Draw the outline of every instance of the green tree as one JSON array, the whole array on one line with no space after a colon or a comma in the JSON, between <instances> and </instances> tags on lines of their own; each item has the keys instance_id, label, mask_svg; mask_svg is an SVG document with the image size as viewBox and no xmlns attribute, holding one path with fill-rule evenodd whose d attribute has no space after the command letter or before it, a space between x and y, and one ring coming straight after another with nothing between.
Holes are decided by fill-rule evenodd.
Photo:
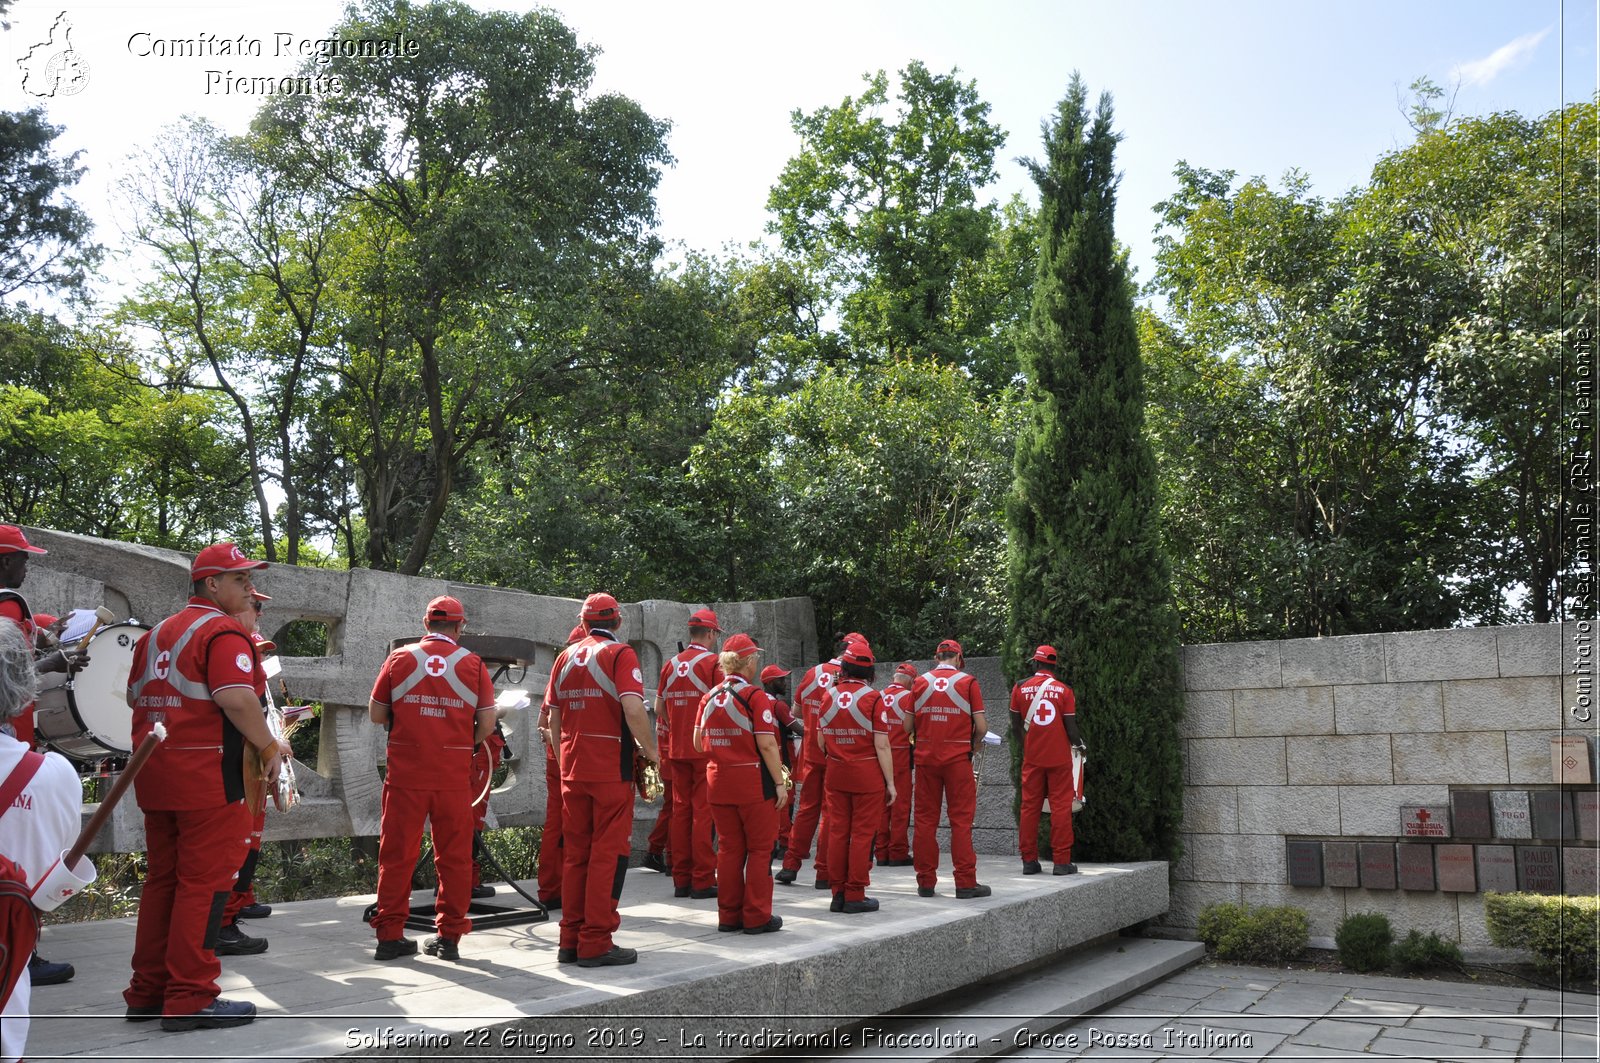
<instances>
[{"instance_id":1,"label":"green tree","mask_svg":"<svg viewBox=\"0 0 1600 1063\"><path fill-rule=\"evenodd\" d=\"M64 156L51 154L52 145L63 129L47 123L42 108L18 112L0 111L0 301L24 290L78 292L100 255L100 249L90 242L91 223L86 213L62 193L85 173L78 163L81 151Z\"/></svg>"},{"instance_id":2,"label":"green tree","mask_svg":"<svg viewBox=\"0 0 1600 1063\"><path fill-rule=\"evenodd\" d=\"M1183 777L1177 724L1183 710L1177 664L1178 632L1159 535L1156 470L1144 430L1144 388L1128 266L1114 239L1115 143L1110 96L1103 95L1091 116L1084 83L1075 75L1045 134L1045 159L1029 165L1041 194L1038 263L1031 314L1017 353L1027 380L1023 419L1015 450L1015 485L1008 506L1011 611L1005 661L1016 674L1034 643L1053 642L1064 652L1065 677L1077 694L1082 732L1093 753L1094 794L1076 821L1076 850L1091 860L1176 858Z\"/></svg>"}]
</instances>

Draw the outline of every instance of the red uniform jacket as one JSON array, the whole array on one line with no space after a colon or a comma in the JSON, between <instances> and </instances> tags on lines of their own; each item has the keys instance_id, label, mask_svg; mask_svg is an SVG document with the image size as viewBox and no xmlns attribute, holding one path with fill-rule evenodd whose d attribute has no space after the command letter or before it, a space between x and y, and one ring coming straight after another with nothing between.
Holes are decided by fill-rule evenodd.
<instances>
[{"instance_id":1,"label":"red uniform jacket","mask_svg":"<svg viewBox=\"0 0 1600 1063\"><path fill-rule=\"evenodd\" d=\"M941 664L918 678L913 688L913 710L915 714L915 764L941 765L969 756L972 751L973 714L984 711L981 691L975 678L949 664Z\"/></svg>"},{"instance_id":2,"label":"red uniform jacket","mask_svg":"<svg viewBox=\"0 0 1600 1063\"><path fill-rule=\"evenodd\" d=\"M825 746L828 764L827 787L844 792L875 792L885 790L885 780L876 756L875 735L885 731L886 723L881 707L880 694L861 680L840 678L830 685L826 703L818 719L818 727Z\"/></svg>"},{"instance_id":3,"label":"red uniform jacket","mask_svg":"<svg viewBox=\"0 0 1600 1063\"><path fill-rule=\"evenodd\" d=\"M476 712L494 707L494 692L488 670L479 657L446 635L430 633L417 643L401 647L389 654L370 692L372 701L390 708L392 713L387 748L387 783L407 789L451 791L471 789Z\"/></svg>"},{"instance_id":4,"label":"red uniform jacket","mask_svg":"<svg viewBox=\"0 0 1600 1063\"><path fill-rule=\"evenodd\" d=\"M137 803L145 810L192 810L218 807L243 798L243 737L212 699L213 692L240 686L254 693L259 664L255 647L240 624L204 598L192 598L186 607L144 634L135 645L127 696L132 710L132 740L136 749L161 718L168 734L135 780Z\"/></svg>"},{"instance_id":5,"label":"red uniform jacket","mask_svg":"<svg viewBox=\"0 0 1600 1063\"><path fill-rule=\"evenodd\" d=\"M699 709L704 698L724 677L715 652L703 646L693 644L666 661L662 668L658 683L658 716L664 709L671 759L705 761L708 757L694 749L692 735Z\"/></svg>"},{"instance_id":6,"label":"red uniform jacket","mask_svg":"<svg viewBox=\"0 0 1600 1063\"><path fill-rule=\"evenodd\" d=\"M897 682L891 682L879 693L888 724L888 739L892 750L910 749L911 737L904 727L905 718L912 710L912 689Z\"/></svg>"},{"instance_id":7,"label":"red uniform jacket","mask_svg":"<svg viewBox=\"0 0 1600 1063\"><path fill-rule=\"evenodd\" d=\"M1014 686L1010 700L1010 710L1023 727L1024 764L1042 767L1055 767L1071 764L1071 743L1066 729L1065 718L1075 713L1075 697L1071 688L1048 672L1041 671Z\"/></svg>"},{"instance_id":8,"label":"red uniform jacket","mask_svg":"<svg viewBox=\"0 0 1600 1063\"><path fill-rule=\"evenodd\" d=\"M823 761L824 756L816 746L815 738L817 721L827 698L827 691L840 674L840 660L836 658L814 666L806 672L797 688L795 697L805 731L804 758L806 763Z\"/></svg>"},{"instance_id":9,"label":"red uniform jacket","mask_svg":"<svg viewBox=\"0 0 1600 1063\"><path fill-rule=\"evenodd\" d=\"M708 771L708 795L711 802L721 804L745 804L776 797L776 781L770 777L758 748L757 735L768 734L777 739L779 725L773 699L760 687L738 676L730 676L706 695L701 703L697 725L703 731L709 759Z\"/></svg>"},{"instance_id":10,"label":"red uniform jacket","mask_svg":"<svg viewBox=\"0 0 1600 1063\"><path fill-rule=\"evenodd\" d=\"M635 743L623 716L621 698L630 693L643 699L642 673L634 649L603 630L596 630L562 652L553 666L544 700L561 712L561 778L568 782L632 782Z\"/></svg>"}]
</instances>

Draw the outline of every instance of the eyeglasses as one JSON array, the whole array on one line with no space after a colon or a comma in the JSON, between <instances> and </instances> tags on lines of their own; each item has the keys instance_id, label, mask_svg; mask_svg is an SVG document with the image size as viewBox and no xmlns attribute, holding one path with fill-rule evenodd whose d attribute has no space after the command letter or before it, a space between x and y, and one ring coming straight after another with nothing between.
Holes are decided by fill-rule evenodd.
<instances>
[{"instance_id":1,"label":"eyeglasses","mask_svg":"<svg viewBox=\"0 0 1600 1063\"><path fill-rule=\"evenodd\" d=\"M258 600L253 600L251 604L254 611L258 614L262 612L264 603Z\"/></svg>"}]
</instances>

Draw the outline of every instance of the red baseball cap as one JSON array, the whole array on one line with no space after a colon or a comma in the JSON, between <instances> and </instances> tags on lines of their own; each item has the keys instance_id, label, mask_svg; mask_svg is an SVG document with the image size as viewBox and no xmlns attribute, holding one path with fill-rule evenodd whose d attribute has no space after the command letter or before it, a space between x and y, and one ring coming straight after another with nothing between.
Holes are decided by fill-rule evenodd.
<instances>
[{"instance_id":1,"label":"red baseball cap","mask_svg":"<svg viewBox=\"0 0 1600 1063\"><path fill-rule=\"evenodd\" d=\"M0 553L26 552L40 554L47 554L47 550L29 544L20 527L8 524L0 524Z\"/></svg>"},{"instance_id":2,"label":"red baseball cap","mask_svg":"<svg viewBox=\"0 0 1600 1063\"><path fill-rule=\"evenodd\" d=\"M582 640L587 634L583 626L580 624L573 627L567 636L566 643L569 645Z\"/></svg>"},{"instance_id":3,"label":"red baseball cap","mask_svg":"<svg viewBox=\"0 0 1600 1063\"><path fill-rule=\"evenodd\" d=\"M866 667L872 667L876 664L873 653L867 642L860 640L851 643L840 657L843 662Z\"/></svg>"},{"instance_id":4,"label":"red baseball cap","mask_svg":"<svg viewBox=\"0 0 1600 1063\"><path fill-rule=\"evenodd\" d=\"M903 661L896 668L896 676L903 674L915 677L919 674L917 667L911 661Z\"/></svg>"},{"instance_id":5,"label":"red baseball cap","mask_svg":"<svg viewBox=\"0 0 1600 1063\"><path fill-rule=\"evenodd\" d=\"M722 646L722 652L745 656L761 652L760 648L754 640L748 634L738 633L725 640Z\"/></svg>"},{"instance_id":6,"label":"red baseball cap","mask_svg":"<svg viewBox=\"0 0 1600 1063\"><path fill-rule=\"evenodd\" d=\"M258 631L251 632L251 637L258 650L270 652L276 649L275 643Z\"/></svg>"},{"instance_id":7,"label":"red baseball cap","mask_svg":"<svg viewBox=\"0 0 1600 1063\"><path fill-rule=\"evenodd\" d=\"M759 676L760 682L765 684L790 675L790 671L785 669L778 665L772 664L763 668Z\"/></svg>"},{"instance_id":8,"label":"red baseball cap","mask_svg":"<svg viewBox=\"0 0 1600 1063\"><path fill-rule=\"evenodd\" d=\"M251 595L252 599L261 602L270 601L271 597L257 589L252 588Z\"/></svg>"},{"instance_id":9,"label":"red baseball cap","mask_svg":"<svg viewBox=\"0 0 1600 1063\"><path fill-rule=\"evenodd\" d=\"M717 615L709 607L697 611L691 615L688 622L690 627L704 627L721 633Z\"/></svg>"},{"instance_id":10,"label":"red baseball cap","mask_svg":"<svg viewBox=\"0 0 1600 1063\"><path fill-rule=\"evenodd\" d=\"M609 594L596 592L587 597L581 607L580 619L585 622L593 622L614 621L620 619L620 607L616 599Z\"/></svg>"},{"instance_id":11,"label":"red baseball cap","mask_svg":"<svg viewBox=\"0 0 1600 1063\"><path fill-rule=\"evenodd\" d=\"M191 564L191 581L197 581L205 577L237 571L267 569L268 563L264 561L256 561L249 558L232 542L220 542L207 547L198 553Z\"/></svg>"},{"instance_id":12,"label":"red baseball cap","mask_svg":"<svg viewBox=\"0 0 1600 1063\"><path fill-rule=\"evenodd\" d=\"M36 612L32 614L32 620L35 626L39 628L47 628L56 623L59 619L57 616L41 612Z\"/></svg>"},{"instance_id":13,"label":"red baseball cap","mask_svg":"<svg viewBox=\"0 0 1600 1063\"><path fill-rule=\"evenodd\" d=\"M952 653L960 655L964 652L961 645L958 641L951 639L947 639L940 642L935 650L936 654Z\"/></svg>"},{"instance_id":14,"label":"red baseball cap","mask_svg":"<svg viewBox=\"0 0 1600 1063\"><path fill-rule=\"evenodd\" d=\"M1058 652L1054 647L1047 645L1040 645L1034 652L1031 660L1050 664L1054 664L1058 663Z\"/></svg>"},{"instance_id":15,"label":"red baseball cap","mask_svg":"<svg viewBox=\"0 0 1600 1063\"><path fill-rule=\"evenodd\" d=\"M462 603L457 599L451 596L439 596L430 601L426 609L424 620L433 621L455 622L464 621L466 617Z\"/></svg>"}]
</instances>

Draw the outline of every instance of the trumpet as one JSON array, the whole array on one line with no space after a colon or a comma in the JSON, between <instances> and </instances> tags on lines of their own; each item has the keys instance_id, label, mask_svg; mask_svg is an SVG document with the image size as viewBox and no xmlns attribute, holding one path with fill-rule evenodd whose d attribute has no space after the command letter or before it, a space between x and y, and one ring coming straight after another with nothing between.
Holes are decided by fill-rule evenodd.
<instances>
[{"instance_id":1,"label":"trumpet","mask_svg":"<svg viewBox=\"0 0 1600 1063\"><path fill-rule=\"evenodd\" d=\"M634 784L639 797L648 803L653 803L661 797L664 788L658 766L636 752L634 758Z\"/></svg>"}]
</instances>

